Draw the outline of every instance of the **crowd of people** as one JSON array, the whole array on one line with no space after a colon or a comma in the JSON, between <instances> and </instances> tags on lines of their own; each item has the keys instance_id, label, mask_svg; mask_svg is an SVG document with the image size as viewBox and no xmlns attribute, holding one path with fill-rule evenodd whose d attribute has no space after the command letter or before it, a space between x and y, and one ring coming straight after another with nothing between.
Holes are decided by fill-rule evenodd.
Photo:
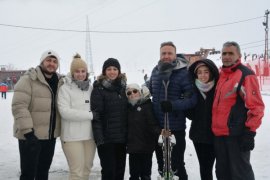
<instances>
[{"instance_id":1,"label":"crowd of people","mask_svg":"<svg viewBox=\"0 0 270 180\"><path fill-rule=\"evenodd\" d=\"M160 177L165 176L163 150L158 141L158 136L167 137L174 136L176 141L171 153L171 168L175 176L182 180L188 180L188 176L185 166L184 156L186 147L186 119L192 120L189 135L193 143L197 156L200 169L200 176L202 180L213 180L214 176L219 180L256 180L250 162L250 154L255 145L254 141L256 130L260 126L264 113L264 105L260 92L257 78L254 72L241 63L241 51L239 46L235 41L223 43L221 55L223 66L219 69L211 59L201 59L191 64L183 57L176 57L176 46L171 42L163 42L160 47L160 57L150 76L144 85L133 83L127 84L127 77L121 70L121 66L118 60L114 58L109 58L103 62L102 72L92 84L89 78L89 74L86 62L78 54L74 55L70 67L70 71L65 77L57 73L60 58L56 52L52 50L45 51L42 55L38 67L29 69L15 85L12 103L12 111L14 118L14 136L18 139L21 171L20 180L48 180L50 168L54 154L56 138L60 137L62 146L69 168L69 180L88 180L90 176L94 158L97 151L100 161L102 180L124 180L127 153L129 158L130 180L151 180L152 158L155 151ZM167 125L164 117L169 117ZM215 161L215 176L213 171Z\"/></svg>"}]
</instances>

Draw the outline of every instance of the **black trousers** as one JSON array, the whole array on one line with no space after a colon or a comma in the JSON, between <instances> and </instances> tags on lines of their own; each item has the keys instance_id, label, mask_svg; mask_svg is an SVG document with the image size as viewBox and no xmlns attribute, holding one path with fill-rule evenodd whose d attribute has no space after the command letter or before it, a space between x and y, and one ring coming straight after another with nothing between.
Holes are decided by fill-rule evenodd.
<instances>
[{"instance_id":1,"label":"black trousers","mask_svg":"<svg viewBox=\"0 0 270 180\"><path fill-rule=\"evenodd\" d=\"M54 153L56 140L54 139L52 140L40 140L36 143L34 144L30 144L25 140L19 140L20 164L21 168L21 173L20 180L48 180L48 176Z\"/></svg>"},{"instance_id":2,"label":"black trousers","mask_svg":"<svg viewBox=\"0 0 270 180\"><path fill-rule=\"evenodd\" d=\"M2 92L1 94L2 98L6 99L6 92Z\"/></svg>"},{"instance_id":3,"label":"black trousers","mask_svg":"<svg viewBox=\"0 0 270 180\"><path fill-rule=\"evenodd\" d=\"M213 167L215 159L215 155L214 144L199 143L193 142L195 148L199 163L200 167L200 172L201 180L213 180L213 174L212 176Z\"/></svg>"},{"instance_id":4,"label":"black trousers","mask_svg":"<svg viewBox=\"0 0 270 180\"><path fill-rule=\"evenodd\" d=\"M128 179L133 180L151 180L151 176L152 160L152 154L154 153L130 153L129 156L129 160L130 178Z\"/></svg>"},{"instance_id":5,"label":"black trousers","mask_svg":"<svg viewBox=\"0 0 270 180\"><path fill-rule=\"evenodd\" d=\"M97 147L98 153L100 159L100 163L102 168L101 172L102 178L102 180L124 180L125 167L126 159L126 144L122 143L107 143Z\"/></svg>"},{"instance_id":6,"label":"black trousers","mask_svg":"<svg viewBox=\"0 0 270 180\"><path fill-rule=\"evenodd\" d=\"M239 138L237 137L228 137L222 136L224 137L215 137L214 146L215 144L216 162L216 171L217 179L220 180L255 180L253 171L250 162L250 151L245 152L241 152L240 149L239 142Z\"/></svg>"},{"instance_id":7,"label":"black trousers","mask_svg":"<svg viewBox=\"0 0 270 180\"><path fill-rule=\"evenodd\" d=\"M184 157L184 153L186 148L185 134L185 130L181 130L183 131L172 131L176 139L176 144L177 145L173 146L171 157L171 162L172 170L177 173L175 175L179 177L180 180L187 180L188 178L185 167ZM163 154L162 147L157 144L156 147L155 151L157 160L159 173L162 175L163 170L164 166Z\"/></svg>"}]
</instances>

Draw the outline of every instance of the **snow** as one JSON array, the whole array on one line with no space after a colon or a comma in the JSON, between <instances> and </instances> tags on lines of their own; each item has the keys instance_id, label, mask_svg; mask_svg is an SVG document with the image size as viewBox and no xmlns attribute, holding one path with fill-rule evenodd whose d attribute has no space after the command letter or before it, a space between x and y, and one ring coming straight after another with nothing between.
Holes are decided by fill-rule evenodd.
<instances>
[{"instance_id":1,"label":"snow","mask_svg":"<svg viewBox=\"0 0 270 180\"><path fill-rule=\"evenodd\" d=\"M11 112L11 104L13 93L8 91L7 95L7 99L0 99L0 119L1 123L0 128L0 179L5 179L14 180L19 178L20 171L19 164L19 160L18 141L13 136L13 118ZM266 106L265 111L265 115L261 127L258 129L257 134L255 141L255 148L252 152L251 156L251 160L256 178L256 179L261 180L270 180L270 156L269 152L270 148L269 138L270 132L270 124L269 120L270 112L270 88L265 87L262 92L264 102ZM55 155L51 167L49 177L50 180L63 180L67 179L68 173L68 168L66 160L63 152L58 138L56 146ZM187 172L190 180L200 180L198 163L195 151L191 141L188 137L188 128L187 129L187 137L186 135L187 146L185 154L185 159ZM100 179L100 169L99 160L97 154L96 155L90 179L92 180L96 180ZM153 157L152 180L156 180L158 175L157 170L157 165L155 155ZM128 179L129 175L128 164L128 157L127 159L127 164L125 174L125 179ZM187 121L187 127L189 127L190 123L191 122Z\"/></svg>"}]
</instances>

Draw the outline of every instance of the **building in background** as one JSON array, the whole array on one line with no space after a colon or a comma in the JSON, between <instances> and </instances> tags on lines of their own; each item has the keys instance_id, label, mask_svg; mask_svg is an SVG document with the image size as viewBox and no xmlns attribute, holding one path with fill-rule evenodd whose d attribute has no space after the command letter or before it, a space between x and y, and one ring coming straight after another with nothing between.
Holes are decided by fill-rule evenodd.
<instances>
[{"instance_id":1,"label":"building in background","mask_svg":"<svg viewBox=\"0 0 270 180\"><path fill-rule=\"evenodd\" d=\"M27 70L8 70L6 66L5 65L1 65L0 68L0 83L4 83L8 85L8 89L11 90L15 89L14 88L14 86L20 78L26 71Z\"/></svg>"}]
</instances>

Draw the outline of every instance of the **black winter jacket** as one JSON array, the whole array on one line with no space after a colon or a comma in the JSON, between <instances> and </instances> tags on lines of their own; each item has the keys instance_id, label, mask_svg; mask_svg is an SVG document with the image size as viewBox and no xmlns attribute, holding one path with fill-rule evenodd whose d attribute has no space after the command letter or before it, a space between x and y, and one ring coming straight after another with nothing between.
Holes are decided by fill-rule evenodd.
<instances>
[{"instance_id":1,"label":"black winter jacket","mask_svg":"<svg viewBox=\"0 0 270 180\"><path fill-rule=\"evenodd\" d=\"M213 137L214 137L211 129L212 121L212 108L214 97L215 90L215 86L208 92L206 94L206 99L203 98L203 97L196 86L194 85L196 88L197 93L198 97L198 101L196 105L193 109L191 109L186 112L187 117L192 120L191 126L189 134L190 139L197 143L203 143L212 144L213 142ZM203 63L210 69L212 76L212 77L215 81L215 83L217 83L219 76L219 72L217 67L214 63L214 62L208 59L203 59L195 62L189 67L189 71L192 75L194 82L197 77L196 73L194 71L197 65L201 63Z\"/></svg>"},{"instance_id":2,"label":"black winter jacket","mask_svg":"<svg viewBox=\"0 0 270 180\"><path fill-rule=\"evenodd\" d=\"M97 146L106 143L126 143L127 139L127 108L128 102L125 93L126 84L126 80L125 75L121 74L118 79L111 83L105 80L107 79L103 76L94 82L93 89L91 96L91 109L94 113L94 116L92 122L93 133L95 141Z\"/></svg>"},{"instance_id":3,"label":"black winter jacket","mask_svg":"<svg viewBox=\"0 0 270 180\"><path fill-rule=\"evenodd\" d=\"M214 137L211 129L212 119L212 107L215 89L216 88L212 88L206 95L206 99L204 99L198 90L198 101L196 107L192 109L187 111L187 117L192 120L191 126L189 134L190 139L197 143L203 143L212 144L213 142L213 137Z\"/></svg>"},{"instance_id":4,"label":"black winter jacket","mask_svg":"<svg viewBox=\"0 0 270 180\"><path fill-rule=\"evenodd\" d=\"M154 150L157 143L158 137L161 131L158 121L155 119L153 111L152 104L150 99L147 100L134 106L130 105L129 104L128 113L128 140L127 147L128 153L152 153Z\"/></svg>"}]
</instances>

